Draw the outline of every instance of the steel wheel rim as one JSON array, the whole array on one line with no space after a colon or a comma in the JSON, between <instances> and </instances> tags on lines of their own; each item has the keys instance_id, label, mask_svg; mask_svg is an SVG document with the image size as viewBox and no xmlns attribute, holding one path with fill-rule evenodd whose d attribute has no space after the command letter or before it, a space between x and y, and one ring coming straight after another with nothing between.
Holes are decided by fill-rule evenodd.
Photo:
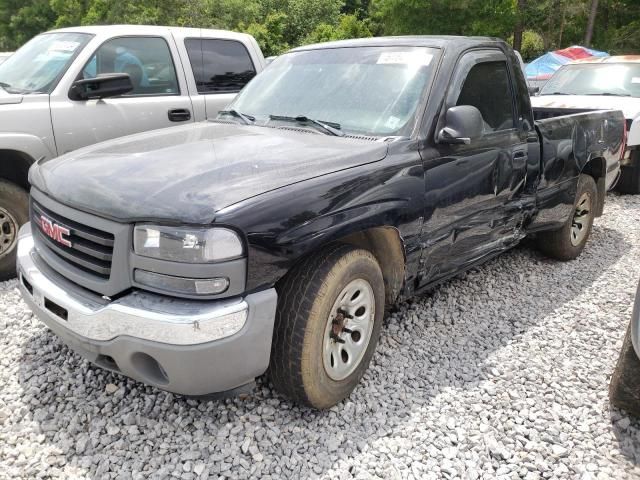
<instances>
[{"instance_id":1,"label":"steel wheel rim","mask_svg":"<svg viewBox=\"0 0 640 480\"><path fill-rule=\"evenodd\" d=\"M13 215L7 210L1 207L0 208L0 257L3 257L14 248L15 244L17 243L18 223Z\"/></svg>"},{"instance_id":2,"label":"steel wheel rim","mask_svg":"<svg viewBox=\"0 0 640 480\"><path fill-rule=\"evenodd\" d=\"M592 215L591 196L586 192L581 195L581 196L575 208L573 217L571 230L570 232L572 245L576 246L580 245L586 236L589 228L591 213Z\"/></svg>"},{"instance_id":3,"label":"steel wheel rim","mask_svg":"<svg viewBox=\"0 0 640 480\"><path fill-rule=\"evenodd\" d=\"M375 299L373 289L369 282L363 279L355 279L346 285L339 294L330 312L323 338L323 363L325 371L332 380L338 381L343 380L353 373L362 361L368 347L373 330L375 314Z\"/></svg>"}]
</instances>

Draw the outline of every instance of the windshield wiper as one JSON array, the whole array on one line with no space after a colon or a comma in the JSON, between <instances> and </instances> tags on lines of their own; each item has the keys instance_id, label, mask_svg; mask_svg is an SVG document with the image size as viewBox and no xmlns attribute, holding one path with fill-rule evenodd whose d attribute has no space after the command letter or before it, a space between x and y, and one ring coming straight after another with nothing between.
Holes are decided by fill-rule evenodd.
<instances>
[{"instance_id":1,"label":"windshield wiper","mask_svg":"<svg viewBox=\"0 0 640 480\"><path fill-rule=\"evenodd\" d=\"M571 95L573 94L562 92L551 92L547 93L547 92L542 93L542 91L539 95L539 96L552 95Z\"/></svg>"},{"instance_id":2,"label":"windshield wiper","mask_svg":"<svg viewBox=\"0 0 640 480\"><path fill-rule=\"evenodd\" d=\"M274 115L269 115L269 119L279 121L294 122L302 124L311 124L323 130L327 135L340 136L340 137L345 136L345 133L340 130L341 126L338 123L322 121L311 119L303 115L295 116L297 117Z\"/></svg>"},{"instance_id":3,"label":"windshield wiper","mask_svg":"<svg viewBox=\"0 0 640 480\"><path fill-rule=\"evenodd\" d=\"M229 109L231 110L224 110L217 112L220 114L225 115L230 115L237 118L241 119L245 124L250 125L254 123L255 119L255 117L241 113L234 109Z\"/></svg>"}]
</instances>

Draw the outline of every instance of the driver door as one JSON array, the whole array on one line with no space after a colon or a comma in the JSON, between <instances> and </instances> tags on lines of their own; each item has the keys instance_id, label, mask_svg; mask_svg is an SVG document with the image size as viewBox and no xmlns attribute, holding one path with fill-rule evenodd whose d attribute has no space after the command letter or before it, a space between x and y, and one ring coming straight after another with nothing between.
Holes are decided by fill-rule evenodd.
<instances>
[{"instance_id":1,"label":"driver door","mask_svg":"<svg viewBox=\"0 0 640 480\"><path fill-rule=\"evenodd\" d=\"M526 179L527 151L526 139L517 127L512 74L506 56L499 50L474 50L463 55L457 65L436 131L444 127L444 114L449 107L470 104L479 110L484 120L484 130L481 138L474 140L469 144L449 144L437 141L423 152L425 175L425 220L423 228L423 264L425 268L421 283L426 284L457 273L503 249L519 235L520 214L513 210Z\"/></svg>"},{"instance_id":2,"label":"driver door","mask_svg":"<svg viewBox=\"0 0 640 480\"><path fill-rule=\"evenodd\" d=\"M177 53L172 37L129 36L112 38L101 44L77 75L77 79L89 78L108 73L128 73L134 86L133 91L121 96L95 100L71 100L67 92L51 97L51 113L57 148L60 155L84 146L122 136L186 123L194 121L191 102L184 77L176 66Z\"/></svg>"}]
</instances>

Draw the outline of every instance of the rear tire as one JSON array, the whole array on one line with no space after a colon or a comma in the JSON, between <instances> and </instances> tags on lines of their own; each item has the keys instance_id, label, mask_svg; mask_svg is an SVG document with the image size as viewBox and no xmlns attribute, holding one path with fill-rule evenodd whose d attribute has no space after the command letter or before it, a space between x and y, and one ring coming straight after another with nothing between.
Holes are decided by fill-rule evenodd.
<instances>
[{"instance_id":1,"label":"rear tire","mask_svg":"<svg viewBox=\"0 0 640 480\"><path fill-rule=\"evenodd\" d=\"M381 270L374 256L368 251L346 245L332 245L302 263L290 273L278 287L279 298L275 324L270 366L268 374L276 389L297 402L319 409L329 408L349 396L367 369L376 347L383 319L385 291Z\"/></svg>"},{"instance_id":2,"label":"rear tire","mask_svg":"<svg viewBox=\"0 0 640 480\"><path fill-rule=\"evenodd\" d=\"M611 379L609 387L609 396L611 404L616 407L622 409L635 416L640 416L640 361L633 347L631 339L631 325L630 323L625 335L620 355Z\"/></svg>"},{"instance_id":3,"label":"rear tire","mask_svg":"<svg viewBox=\"0 0 640 480\"><path fill-rule=\"evenodd\" d=\"M628 165L622 165L621 167L620 178L615 188L616 191L625 194L640 194L640 150L631 150L631 163Z\"/></svg>"},{"instance_id":4,"label":"rear tire","mask_svg":"<svg viewBox=\"0 0 640 480\"><path fill-rule=\"evenodd\" d=\"M13 183L4 180L0 180L0 282L15 277L16 272L17 237L19 228L29 220L29 197L27 192Z\"/></svg>"},{"instance_id":5,"label":"rear tire","mask_svg":"<svg viewBox=\"0 0 640 480\"><path fill-rule=\"evenodd\" d=\"M573 260L578 257L582 252L590 235L598 202L597 186L594 179L590 176L581 173L578 179L576 198L572 215L561 229L552 231L539 233L536 239L537 247L548 256L563 261Z\"/></svg>"}]
</instances>

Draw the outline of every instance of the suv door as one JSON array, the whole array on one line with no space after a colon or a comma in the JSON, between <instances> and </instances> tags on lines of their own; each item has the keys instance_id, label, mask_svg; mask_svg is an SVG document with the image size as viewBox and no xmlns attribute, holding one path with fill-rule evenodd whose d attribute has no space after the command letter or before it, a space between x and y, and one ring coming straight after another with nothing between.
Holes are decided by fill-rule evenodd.
<instances>
[{"instance_id":1,"label":"suv door","mask_svg":"<svg viewBox=\"0 0 640 480\"><path fill-rule=\"evenodd\" d=\"M186 38L184 42L195 78L198 95L204 97L206 118L215 118L220 110L225 109L238 93L256 74L256 68L245 45L238 40L210 38ZM194 98L194 102L200 100Z\"/></svg>"},{"instance_id":2,"label":"suv door","mask_svg":"<svg viewBox=\"0 0 640 480\"><path fill-rule=\"evenodd\" d=\"M522 135L517 122L517 109L514 99L513 73L504 53L497 49L469 51L459 59L436 129L435 145L423 152L426 184L423 261L426 267L421 283L428 283L453 274L505 248L521 238L521 214L512 208L524 186L526 177L527 157L526 135ZM448 108L461 105L472 105L482 113L485 129L482 137L468 144L444 144L437 139L439 130L444 126L444 117Z\"/></svg>"},{"instance_id":3,"label":"suv door","mask_svg":"<svg viewBox=\"0 0 640 480\"><path fill-rule=\"evenodd\" d=\"M121 96L95 100L76 101L69 98L68 91L51 97L51 115L59 155L90 144L126 135L172 126L193 121L191 101L187 91L184 74L179 74L182 70L172 37L152 36L126 36L112 38L101 44L78 73L76 79L86 79L109 73L129 73L134 87L132 91Z\"/></svg>"}]
</instances>

